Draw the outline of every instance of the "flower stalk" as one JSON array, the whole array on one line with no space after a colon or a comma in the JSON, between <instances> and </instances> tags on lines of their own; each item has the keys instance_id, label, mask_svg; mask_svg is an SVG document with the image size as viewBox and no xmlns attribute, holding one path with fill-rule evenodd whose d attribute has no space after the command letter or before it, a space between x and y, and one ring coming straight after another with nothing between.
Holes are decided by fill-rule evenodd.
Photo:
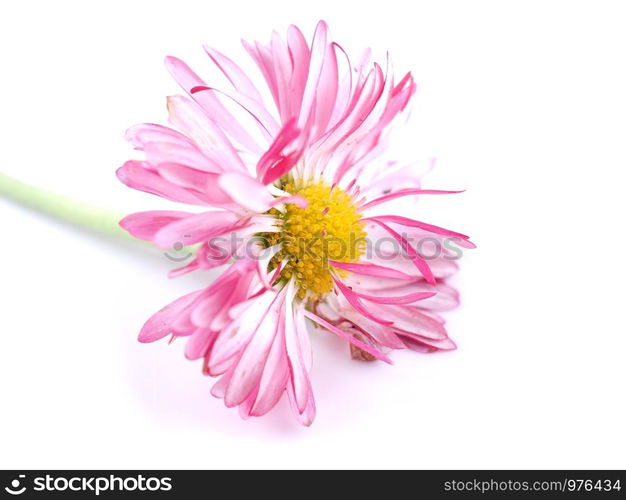
<instances>
[{"instance_id":1,"label":"flower stalk","mask_svg":"<svg viewBox=\"0 0 626 500\"><path fill-rule=\"evenodd\" d=\"M119 226L119 222L125 214L96 206L61 195L52 191L28 184L15 179L4 174L0 173L0 195L22 205L67 223L80 227L87 228L100 234L136 240Z\"/></svg>"}]
</instances>

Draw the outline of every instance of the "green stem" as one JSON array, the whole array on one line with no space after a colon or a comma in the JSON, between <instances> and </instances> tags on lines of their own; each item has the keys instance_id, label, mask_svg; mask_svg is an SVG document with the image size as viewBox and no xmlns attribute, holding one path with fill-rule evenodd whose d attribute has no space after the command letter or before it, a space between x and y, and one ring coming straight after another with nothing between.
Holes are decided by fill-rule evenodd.
<instances>
[{"instance_id":1,"label":"green stem","mask_svg":"<svg viewBox=\"0 0 626 500\"><path fill-rule=\"evenodd\" d=\"M63 196L47 190L26 184L0 173L0 195L61 220L78 226L85 227L106 235L135 239L119 226L119 221L126 215L95 206Z\"/></svg>"}]
</instances>

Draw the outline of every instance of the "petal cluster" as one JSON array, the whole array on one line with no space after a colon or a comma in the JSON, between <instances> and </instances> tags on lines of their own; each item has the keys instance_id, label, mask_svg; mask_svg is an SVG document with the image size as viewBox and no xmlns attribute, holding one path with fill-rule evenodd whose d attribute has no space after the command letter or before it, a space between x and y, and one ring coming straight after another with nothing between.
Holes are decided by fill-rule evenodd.
<instances>
[{"instance_id":1,"label":"petal cluster","mask_svg":"<svg viewBox=\"0 0 626 500\"><path fill-rule=\"evenodd\" d=\"M202 359L205 373L218 379L211 392L229 407L237 407L244 418L266 414L286 392L297 420L308 426L316 416L310 376L312 357L309 339L311 325L347 340L354 358L389 362L389 350L407 348L423 352L454 348L438 312L456 307L459 294L444 281L457 270L454 248L473 248L467 235L382 210L387 202L401 197L455 193L423 189L412 168L384 159L391 123L405 110L416 89L410 73L395 81L389 57L382 66L371 62L368 50L355 63L330 36L326 24L320 21L310 44L298 28L292 25L284 38L275 33L268 44L244 42L244 47L260 71L265 87L260 86L236 63L213 48L205 47L208 57L225 77L226 87L218 87L204 81L180 59L168 57L165 65L186 94L167 98L170 126L143 123L128 130L127 137L143 158L126 162L118 171L118 178L129 187L195 207L192 211L153 211L131 214L120 222L128 232L163 249L198 244L194 259L172 275L227 265L221 276L208 287L182 297L155 314L140 331L141 342L152 342L167 336L187 337L186 354L189 359ZM347 258L321 247L333 233L345 241L352 232L378 245ZM305 254L310 243L316 251Z\"/></svg>"}]
</instances>

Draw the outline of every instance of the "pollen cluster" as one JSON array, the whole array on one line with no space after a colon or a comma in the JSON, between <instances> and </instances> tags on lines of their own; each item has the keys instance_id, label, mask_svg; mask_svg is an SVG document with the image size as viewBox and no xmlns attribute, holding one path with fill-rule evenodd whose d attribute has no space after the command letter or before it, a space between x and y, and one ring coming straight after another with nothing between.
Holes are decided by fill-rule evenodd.
<instances>
[{"instance_id":1,"label":"pollen cluster","mask_svg":"<svg viewBox=\"0 0 626 500\"><path fill-rule=\"evenodd\" d=\"M270 269L276 268L279 264L283 264L279 279L286 281L294 277L300 298L310 297L316 298L332 290L333 282L328 261L353 262L358 261L365 249L365 238L364 223L360 222L360 215L350 196L336 186L332 187L320 182L300 187L290 183L281 186L284 191L302 196L309 203L305 209L293 204L286 204L283 210L273 209L269 212L277 218L280 232L263 234L269 246L280 244L280 249L270 263ZM342 270L333 270L341 274Z\"/></svg>"}]
</instances>

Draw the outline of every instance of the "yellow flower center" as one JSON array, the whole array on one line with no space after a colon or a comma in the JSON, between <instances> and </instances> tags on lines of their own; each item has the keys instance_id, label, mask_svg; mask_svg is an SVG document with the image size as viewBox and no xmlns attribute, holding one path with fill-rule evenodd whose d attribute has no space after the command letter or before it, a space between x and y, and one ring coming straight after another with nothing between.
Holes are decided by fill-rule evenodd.
<instances>
[{"instance_id":1,"label":"yellow flower center","mask_svg":"<svg viewBox=\"0 0 626 500\"><path fill-rule=\"evenodd\" d=\"M285 263L278 279L286 281L294 277L300 298L310 297L316 298L332 290L333 282L328 261L353 262L358 261L365 249L365 238L364 223L360 221L360 215L350 196L338 187L331 187L321 182L297 188L292 182L282 186L283 190L292 194L297 194L308 200L308 205L305 209L293 204L286 204L283 210L273 209L269 212L279 220L280 233L265 233L263 236L271 246L280 244L281 248L271 261L269 268L274 269L281 261ZM334 272L341 274L346 272L335 268Z\"/></svg>"}]
</instances>

